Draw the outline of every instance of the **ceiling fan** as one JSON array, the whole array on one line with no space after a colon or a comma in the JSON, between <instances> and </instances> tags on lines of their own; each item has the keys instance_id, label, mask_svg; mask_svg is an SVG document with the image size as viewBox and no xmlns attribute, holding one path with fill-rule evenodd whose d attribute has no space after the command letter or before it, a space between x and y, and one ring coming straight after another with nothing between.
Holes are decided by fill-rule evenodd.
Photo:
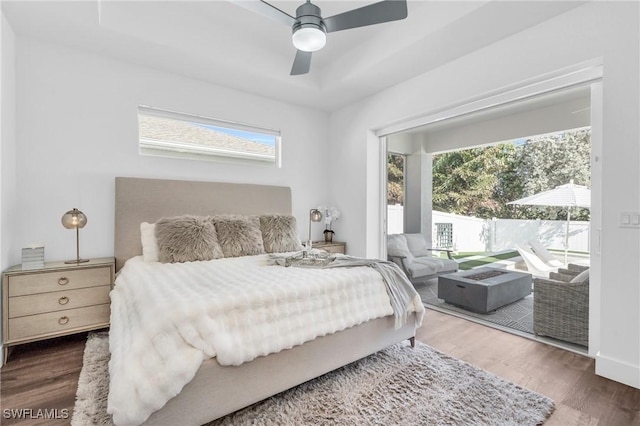
<instances>
[{"instance_id":1,"label":"ceiling fan","mask_svg":"<svg viewBox=\"0 0 640 426\"><path fill-rule=\"evenodd\" d=\"M312 52L320 50L325 46L327 33L371 25L403 19L407 17L407 7L406 0L385 0L326 18L322 17L320 8L309 0L297 8L295 17L262 0L232 0L235 4L292 27L292 41L297 50L290 75L299 75L309 73Z\"/></svg>"}]
</instances>

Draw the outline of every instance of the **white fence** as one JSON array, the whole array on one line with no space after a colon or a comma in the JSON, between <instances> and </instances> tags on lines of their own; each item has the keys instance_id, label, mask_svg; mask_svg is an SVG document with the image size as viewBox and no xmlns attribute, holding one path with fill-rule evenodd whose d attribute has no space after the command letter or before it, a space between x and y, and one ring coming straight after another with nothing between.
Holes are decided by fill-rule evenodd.
<instances>
[{"instance_id":1,"label":"white fence","mask_svg":"<svg viewBox=\"0 0 640 426\"><path fill-rule=\"evenodd\" d=\"M560 250L564 250L567 221L499 219L488 220L434 211L432 216L433 236L433 246L438 246L438 224L451 224L449 225L439 225L441 229L452 229L452 248L458 251L470 252L479 251L497 251L514 248L517 243L522 243L532 240L538 240L546 247ZM571 221L569 225L569 250L589 252L590 230L589 222L581 221ZM387 233L391 234L403 232L403 205L388 206L387 215Z\"/></svg>"}]
</instances>

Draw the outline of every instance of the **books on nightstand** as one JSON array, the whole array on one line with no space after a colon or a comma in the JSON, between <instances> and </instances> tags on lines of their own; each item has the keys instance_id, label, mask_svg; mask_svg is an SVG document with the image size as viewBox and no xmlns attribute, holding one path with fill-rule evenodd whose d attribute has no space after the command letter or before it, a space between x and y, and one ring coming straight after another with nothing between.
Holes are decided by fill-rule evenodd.
<instances>
[{"instance_id":1,"label":"books on nightstand","mask_svg":"<svg viewBox=\"0 0 640 426\"><path fill-rule=\"evenodd\" d=\"M28 246L22 249L22 270L29 270L40 269L44 267L44 245L37 243L33 243Z\"/></svg>"}]
</instances>

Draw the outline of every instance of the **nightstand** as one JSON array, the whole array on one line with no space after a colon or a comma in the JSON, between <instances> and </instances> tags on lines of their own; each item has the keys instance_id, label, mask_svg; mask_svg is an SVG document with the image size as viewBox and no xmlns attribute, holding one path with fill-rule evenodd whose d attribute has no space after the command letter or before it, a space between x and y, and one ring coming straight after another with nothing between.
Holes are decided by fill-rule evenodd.
<instances>
[{"instance_id":1,"label":"nightstand","mask_svg":"<svg viewBox=\"0 0 640 426\"><path fill-rule=\"evenodd\" d=\"M346 254L346 242L338 242L312 241L312 248L317 249L324 250L331 253L337 253Z\"/></svg>"},{"instance_id":2,"label":"nightstand","mask_svg":"<svg viewBox=\"0 0 640 426\"><path fill-rule=\"evenodd\" d=\"M47 262L42 269L22 270L20 264L10 268L3 272L2 293L2 321L4 362L6 363L10 349L16 345L96 329L108 327L110 319L110 299L109 294L114 281L115 271L115 258L91 259L88 263L74 264L66 264L62 262Z\"/></svg>"}]
</instances>

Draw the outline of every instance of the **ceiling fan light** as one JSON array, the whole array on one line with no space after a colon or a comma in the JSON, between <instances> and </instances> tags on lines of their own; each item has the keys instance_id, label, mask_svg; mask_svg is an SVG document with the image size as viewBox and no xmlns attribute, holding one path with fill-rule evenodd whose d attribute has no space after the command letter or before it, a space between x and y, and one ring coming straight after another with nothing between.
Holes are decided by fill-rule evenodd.
<instances>
[{"instance_id":1,"label":"ceiling fan light","mask_svg":"<svg viewBox=\"0 0 640 426\"><path fill-rule=\"evenodd\" d=\"M304 26L295 31L292 36L293 45L299 50L310 52L318 51L324 47L326 43L326 33L316 26Z\"/></svg>"}]
</instances>

